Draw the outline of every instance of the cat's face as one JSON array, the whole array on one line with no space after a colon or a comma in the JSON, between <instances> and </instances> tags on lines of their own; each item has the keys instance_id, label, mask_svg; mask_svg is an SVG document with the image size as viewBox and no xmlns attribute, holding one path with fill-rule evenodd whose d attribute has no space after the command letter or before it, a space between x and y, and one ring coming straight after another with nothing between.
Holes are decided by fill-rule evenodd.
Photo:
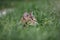
<instances>
[{"instance_id":1,"label":"cat's face","mask_svg":"<svg viewBox=\"0 0 60 40\"><path fill-rule=\"evenodd\" d=\"M25 12L23 16L23 21L33 25L34 24L36 24L36 19L31 11L30 14L26 12Z\"/></svg>"},{"instance_id":2,"label":"cat's face","mask_svg":"<svg viewBox=\"0 0 60 40\"><path fill-rule=\"evenodd\" d=\"M27 21L28 19L31 20L36 20L33 14L33 12L29 12L31 13L29 15L26 11L23 16Z\"/></svg>"}]
</instances>

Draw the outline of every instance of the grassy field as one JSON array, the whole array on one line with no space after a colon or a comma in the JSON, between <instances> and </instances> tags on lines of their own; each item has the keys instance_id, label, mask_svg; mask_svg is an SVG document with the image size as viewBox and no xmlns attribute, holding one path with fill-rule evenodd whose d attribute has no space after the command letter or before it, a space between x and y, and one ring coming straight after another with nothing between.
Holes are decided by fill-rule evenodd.
<instances>
[{"instance_id":1,"label":"grassy field","mask_svg":"<svg viewBox=\"0 0 60 40\"><path fill-rule=\"evenodd\" d=\"M7 13L5 16L1 17L0 18L0 40L60 40L60 5L59 7L60 3L59 4L60 1L58 0L42 0L38 1L33 1L27 2L21 1L23 2L18 1L12 2L14 6L13 8L15 8L14 11L15 12ZM40 25L35 26L37 27L33 26L29 26L26 28L24 30L22 26L24 25L18 25L19 21L20 23L20 18L21 18L25 10L26 11L28 12L31 11L32 9L33 13L35 16L39 24ZM9 7L9 4L8 5Z\"/></svg>"}]
</instances>

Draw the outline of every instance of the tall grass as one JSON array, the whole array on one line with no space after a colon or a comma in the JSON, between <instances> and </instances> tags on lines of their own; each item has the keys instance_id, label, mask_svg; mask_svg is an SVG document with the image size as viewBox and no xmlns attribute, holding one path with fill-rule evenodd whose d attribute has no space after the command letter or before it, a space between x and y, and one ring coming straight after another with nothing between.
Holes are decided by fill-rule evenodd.
<instances>
[{"instance_id":1,"label":"tall grass","mask_svg":"<svg viewBox=\"0 0 60 40\"><path fill-rule=\"evenodd\" d=\"M59 36L60 38L60 33L59 35L60 31L60 20L59 22L60 18L59 19L60 16L57 4L58 2L58 0L41 0L39 1L35 1L31 2L33 1L29 2L13 2L14 4L14 8L15 8L14 12L8 13L4 16L2 17L0 17L0 40L60 40ZM28 12L31 11L32 9L33 13L35 16L39 24L40 25L35 26L37 27L33 26L29 26L26 28L24 30L22 26L24 26L19 24L18 26L19 21L20 23L20 18L21 18L25 10L26 11ZM58 10L58 11L57 12L57 10Z\"/></svg>"}]
</instances>

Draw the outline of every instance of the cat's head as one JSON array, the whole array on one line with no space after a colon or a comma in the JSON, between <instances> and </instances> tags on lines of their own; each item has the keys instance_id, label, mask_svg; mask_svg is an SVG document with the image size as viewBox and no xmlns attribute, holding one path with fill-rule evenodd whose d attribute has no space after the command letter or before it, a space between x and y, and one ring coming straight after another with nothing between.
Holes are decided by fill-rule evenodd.
<instances>
[{"instance_id":1,"label":"cat's head","mask_svg":"<svg viewBox=\"0 0 60 40\"><path fill-rule=\"evenodd\" d=\"M29 13L28 12L24 12L23 17L24 18L23 21L25 19L26 22L32 25L35 24L37 24L37 21L34 15L33 16L33 11Z\"/></svg>"}]
</instances>

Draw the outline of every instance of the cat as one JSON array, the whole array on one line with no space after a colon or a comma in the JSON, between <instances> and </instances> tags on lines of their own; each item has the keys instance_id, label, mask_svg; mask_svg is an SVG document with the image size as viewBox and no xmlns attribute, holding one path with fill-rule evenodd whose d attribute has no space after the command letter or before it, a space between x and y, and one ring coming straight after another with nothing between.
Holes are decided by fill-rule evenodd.
<instances>
[{"instance_id":1,"label":"cat","mask_svg":"<svg viewBox=\"0 0 60 40\"><path fill-rule=\"evenodd\" d=\"M29 12L24 12L24 13L20 21L23 25L24 23L24 26L29 25L34 25L38 24L38 23L34 15L33 16L33 12L27 13Z\"/></svg>"}]
</instances>

